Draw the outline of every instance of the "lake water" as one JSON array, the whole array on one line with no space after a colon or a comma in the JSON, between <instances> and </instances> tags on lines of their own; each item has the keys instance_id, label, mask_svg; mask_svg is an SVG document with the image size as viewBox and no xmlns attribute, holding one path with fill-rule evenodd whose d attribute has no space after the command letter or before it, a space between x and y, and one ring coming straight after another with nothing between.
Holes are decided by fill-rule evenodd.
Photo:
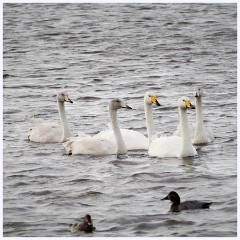
<instances>
[{"instance_id":1,"label":"lake water","mask_svg":"<svg viewBox=\"0 0 240 240\"><path fill-rule=\"evenodd\" d=\"M79 4L5 4L3 6L3 150L3 236L8 237L141 237L168 237L172 236L211 237L237 237L237 4L165 4L161 3L129 4ZM215 141L207 145L198 147L198 156L183 159L173 158L149 158L147 151L130 151L124 159L118 159L115 155L98 157L86 156L67 156L61 144L38 144L27 141L27 130L31 126L22 119L26 114L54 121L59 121L56 103L55 92L63 88L67 89L73 104L66 103L66 110L72 133L83 132L93 135L107 128L108 118L108 101L116 96L125 100L134 110L119 111L119 121L122 128L134 129L146 135L143 101L143 97L146 91L154 91L163 107L153 109L156 129L159 134L171 135L178 125L177 99L186 94L194 102L192 87L199 83L204 90L203 107L204 123L211 128L215 136ZM170 202L160 200L173 190L177 191L183 200L194 200L214 201L210 209L170 213ZM91 214L96 231L91 234L69 232L67 224L79 221L87 213ZM188 116L190 122L195 121L195 111L189 111Z\"/></svg>"}]
</instances>

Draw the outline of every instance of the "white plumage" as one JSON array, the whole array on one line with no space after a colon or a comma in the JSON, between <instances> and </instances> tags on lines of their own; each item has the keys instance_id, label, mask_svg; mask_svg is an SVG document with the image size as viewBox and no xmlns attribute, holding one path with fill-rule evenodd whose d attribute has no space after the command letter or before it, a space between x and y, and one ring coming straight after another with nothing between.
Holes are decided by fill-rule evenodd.
<instances>
[{"instance_id":1,"label":"white plumage","mask_svg":"<svg viewBox=\"0 0 240 240\"><path fill-rule=\"evenodd\" d=\"M152 105L154 104L158 106L160 106L159 102L158 102L156 97L153 93L149 92L148 91L145 95L144 99L144 103L146 122L147 127L148 137L145 136L141 133L137 131L126 129L121 129L122 136L124 140L127 150L138 150L142 149L144 150L148 150L149 146L149 142L151 142L152 138L155 134L155 130L152 119ZM103 140L108 140L115 143L115 139L114 134L111 128L107 129L94 136L95 138Z\"/></svg>"},{"instance_id":2,"label":"white plumage","mask_svg":"<svg viewBox=\"0 0 240 240\"><path fill-rule=\"evenodd\" d=\"M84 137L75 138L72 140L70 140L63 144L68 154L79 154L100 155L123 154L127 154L127 149L124 142L118 123L117 114L117 110L121 108L131 108L124 103L124 102L119 99L114 99L110 101L109 106L109 110L110 118L114 135L115 141L112 141L112 139L100 139L95 136L92 137L87 135Z\"/></svg>"},{"instance_id":3,"label":"white plumage","mask_svg":"<svg viewBox=\"0 0 240 240\"><path fill-rule=\"evenodd\" d=\"M190 101L188 97L181 97L178 102L178 105L180 117L180 126L181 124L182 137L177 136L163 137L157 138L151 142L148 153L149 153L149 156L158 157L162 158L165 157L184 157L197 155L197 152L191 142L188 124L187 113L187 108L193 108Z\"/></svg>"},{"instance_id":4,"label":"white plumage","mask_svg":"<svg viewBox=\"0 0 240 240\"><path fill-rule=\"evenodd\" d=\"M49 122L42 119L40 119L32 117L27 117L26 120L34 125L28 132L28 139L33 142L44 143L49 143L62 142L66 141L66 137L70 137L70 131L69 129L65 111L64 102L72 102L69 98L67 92L65 91L61 91L57 93L57 101L61 124Z\"/></svg>"},{"instance_id":5,"label":"white plumage","mask_svg":"<svg viewBox=\"0 0 240 240\"><path fill-rule=\"evenodd\" d=\"M204 122L203 124L202 107L202 101L203 93L202 89L198 86L196 86L194 90L195 103L196 107L196 122L190 124L190 134L192 141L193 144L203 144L208 143L214 140L214 137L212 132L211 129L205 127ZM180 124L177 128L177 129L174 134L174 135L179 136L181 136L181 128Z\"/></svg>"}]
</instances>

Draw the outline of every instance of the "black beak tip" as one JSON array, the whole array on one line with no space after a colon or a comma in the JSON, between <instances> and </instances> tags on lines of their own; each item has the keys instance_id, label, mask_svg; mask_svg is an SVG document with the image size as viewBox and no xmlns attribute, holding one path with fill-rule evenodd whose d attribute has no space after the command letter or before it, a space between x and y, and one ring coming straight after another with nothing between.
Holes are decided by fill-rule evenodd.
<instances>
[{"instance_id":1,"label":"black beak tip","mask_svg":"<svg viewBox=\"0 0 240 240\"><path fill-rule=\"evenodd\" d=\"M126 105L127 110L128 109L132 109L130 106Z\"/></svg>"},{"instance_id":2,"label":"black beak tip","mask_svg":"<svg viewBox=\"0 0 240 240\"><path fill-rule=\"evenodd\" d=\"M195 106L193 105L191 105L191 109L195 109Z\"/></svg>"},{"instance_id":3,"label":"black beak tip","mask_svg":"<svg viewBox=\"0 0 240 240\"><path fill-rule=\"evenodd\" d=\"M165 197L160 200L168 200L168 196Z\"/></svg>"}]
</instances>

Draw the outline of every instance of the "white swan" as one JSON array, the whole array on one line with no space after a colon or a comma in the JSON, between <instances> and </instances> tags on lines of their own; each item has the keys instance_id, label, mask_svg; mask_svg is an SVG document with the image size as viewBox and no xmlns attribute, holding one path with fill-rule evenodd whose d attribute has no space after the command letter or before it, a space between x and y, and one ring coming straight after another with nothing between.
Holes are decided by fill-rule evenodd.
<instances>
[{"instance_id":1,"label":"white swan","mask_svg":"<svg viewBox=\"0 0 240 240\"><path fill-rule=\"evenodd\" d=\"M195 101L196 109L196 122L191 124L190 127L190 131L191 137L193 144L201 144L208 143L214 140L214 137L211 130L205 127L205 126L203 122L202 109L202 99L203 93L202 89L198 86L196 86L194 90ZM174 135L181 136L181 126L179 125L177 129L174 134Z\"/></svg>"},{"instance_id":2,"label":"white swan","mask_svg":"<svg viewBox=\"0 0 240 240\"><path fill-rule=\"evenodd\" d=\"M145 113L146 123L148 138L148 149L152 141L156 138L157 138L156 134L155 127L153 119L152 108L152 104L157 104L155 105L160 106L159 102L158 102L156 97L154 93L150 92L147 92L144 97L144 103Z\"/></svg>"},{"instance_id":3,"label":"white swan","mask_svg":"<svg viewBox=\"0 0 240 240\"><path fill-rule=\"evenodd\" d=\"M97 137L93 136L94 137L89 136L77 138L71 140L64 143L63 144L68 154L79 154L100 155L123 154L127 154L127 149L124 142L118 123L117 114L117 110L121 108L127 108L131 109L130 107L126 105L123 101L117 98L110 101L109 105L109 109L110 119L112 126L116 143L113 141L105 139L98 139Z\"/></svg>"},{"instance_id":4,"label":"white swan","mask_svg":"<svg viewBox=\"0 0 240 240\"><path fill-rule=\"evenodd\" d=\"M149 144L155 134L155 129L153 124L152 111L152 104L157 104L155 105L160 106L159 102L158 102L156 97L153 93L149 92L147 92L144 97L144 101L145 113L147 130L148 134L148 138L139 132L132 130L125 129L121 129L121 131L127 150L139 150L141 149L148 150L149 146ZM113 141L111 142L115 142L114 132L110 129L108 129L97 134L97 135L94 136L99 139Z\"/></svg>"},{"instance_id":5,"label":"white swan","mask_svg":"<svg viewBox=\"0 0 240 240\"><path fill-rule=\"evenodd\" d=\"M58 124L45 121L41 119L36 119L33 117L29 118L26 118L27 121L34 124L35 126L28 131L28 139L33 142L44 143L49 143L62 142L66 141L66 138L70 137L70 132L65 112L64 102L68 102L72 103L72 101L70 100L66 91L61 91L57 93L57 97L58 109L60 117L61 124Z\"/></svg>"},{"instance_id":6,"label":"white swan","mask_svg":"<svg viewBox=\"0 0 240 240\"><path fill-rule=\"evenodd\" d=\"M180 121L182 134L182 137L177 136L163 137L158 138L152 141L150 145L148 153L149 153L149 156L160 157L184 157L197 155L197 152L193 145L192 145L189 133L188 121L187 116L187 108L194 108L191 103L188 97L181 97L178 101L178 105L180 117Z\"/></svg>"}]
</instances>

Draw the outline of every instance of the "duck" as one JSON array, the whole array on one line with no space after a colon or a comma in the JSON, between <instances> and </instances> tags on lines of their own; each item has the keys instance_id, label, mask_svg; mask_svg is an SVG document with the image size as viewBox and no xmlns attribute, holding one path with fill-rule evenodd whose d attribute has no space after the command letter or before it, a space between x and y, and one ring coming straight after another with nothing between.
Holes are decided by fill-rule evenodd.
<instances>
[{"instance_id":1,"label":"duck","mask_svg":"<svg viewBox=\"0 0 240 240\"><path fill-rule=\"evenodd\" d=\"M169 200L173 203L172 204L170 208L170 212L179 212L183 210L188 210L201 209L205 209L209 208L209 206L213 203L211 202L206 202L194 200L190 201L186 201L182 202L181 203L179 195L175 191L171 191L166 197L161 200Z\"/></svg>"},{"instance_id":2,"label":"duck","mask_svg":"<svg viewBox=\"0 0 240 240\"><path fill-rule=\"evenodd\" d=\"M144 96L144 104L146 123L147 129L147 133L148 137L137 131L128 129L121 129L121 131L127 150L148 150L150 142L151 142L156 133L155 131L155 127L153 123L152 110L152 105L161 106L157 99L156 95L152 92L146 92ZM97 134L97 135L94 136L99 139L107 139L111 141L115 142L115 139L114 134L110 126L110 129L108 129Z\"/></svg>"},{"instance_id":3,"label":"duck","mask_svg":"<svg viewBox=\"0 0 240 240\"><path fill-rule=\"evenodd\" d=\"M55 123L49 121L45 121L42 119L31 117L26 117L25 120L35 125L34 126L28 130L28 140L32 142L41 143L60 143L64 142L68 139L67 138L71 136L65 111L65 102L73 103L71 99L69 97L67 91L63 90L62 90L58 92L56 97L61 124Z\"/></svg>"},{"instance_id":4,"label":"duck","mask_svg":"<svg viewBox=\"0 0 240 240\"><path fill-rule=\"evenodd\" d=\"M91 233L96 229L93 225L91 217L89 214L86 214L82 221L82 223L79 223L69 224L69 230L72 232L83 231L87 233Z\"/></svg>"},{"instance_id":5,"label":"duck","mask_svg":"<svg viewBox=\"0 0 240 240\"><path fill-rule=\"evenodd\" d=\"M115 141L107 139L100 139L95 136L86 135L85 137L82 137L71 139L63 144L64 147L68 155L76 154L91 155L99 156L102 155L111 155L115 154L120 155L127 153L127 149L123 139L121 131L118 122L117 111L122 108L131 109L124 101L118 98L114 98L109 103L109 110L110 120L112 127L114 133Z\"/></svg>"},{"instance_id":6,"label":"duck","mask_svg":"<svg viewBox=\"0 0 240 240\"><path fill-rule=\"evenodd\" d=\"M190 133L192 141L193 144L197 145L206 144L211 142L214 140L214 136L210 128L208 128L204 125L202 111L202 103L203 91L201 87L200 86L196 86L195 85L193 94L195 98L196 118L196 122L190 124ZM177 128L177 129L174 134L174 135L181 136L181 127L180 124Z\"/></svg>"},{"instance_id":7,"label":"duck","mask_svg":"<svg viewBox=\"0 0 240 240\"><path fill-rule=\"evenodd\" d=\"M178 100L178 106L180 118L180 122L182 134L182 137L176 136L163 136L159 138L155 138L150 144L149 148L148 153L150 157L157 157L161 158L168 157L176 157L181 158L186 157L193 156L197 155L197 152L194 146L192 145L190 137L189 130L187 114L187 109L193 109L195 108L191 103L190 99L188 97L184 96Z\"/></svg>"}]
</instances>

